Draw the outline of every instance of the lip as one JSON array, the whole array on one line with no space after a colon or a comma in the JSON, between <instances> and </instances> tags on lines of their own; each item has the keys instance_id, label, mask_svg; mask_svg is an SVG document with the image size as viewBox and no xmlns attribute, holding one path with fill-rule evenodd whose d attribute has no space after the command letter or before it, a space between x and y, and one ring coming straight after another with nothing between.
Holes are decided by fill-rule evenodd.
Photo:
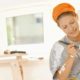
<instances>
[{"instance_id":1,"label":"lip","mask_svg":"<svg viewBox=\"0 0 80 80\"><path fill-rule=\"evenodd\" d=\"M76 32L72 32L69 34L74 34Z\"/></svg>"},{"instance_id":2,"label":"lip","mask_svg":"<svg viewBox=\"0 0 80 80\"><path fill-rule=\"evenodd\" d=\"M69 33L71 34L75 34L77 31L77 29L73 29L75 30Z\"/></svg>"}]
</instances>

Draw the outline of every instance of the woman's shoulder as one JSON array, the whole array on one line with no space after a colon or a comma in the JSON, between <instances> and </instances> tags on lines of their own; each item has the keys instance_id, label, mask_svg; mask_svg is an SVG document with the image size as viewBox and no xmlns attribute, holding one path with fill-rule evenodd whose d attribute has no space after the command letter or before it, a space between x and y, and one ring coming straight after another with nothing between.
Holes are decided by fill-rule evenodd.
<instances>
[{"instance_id":1,"label":"woman's shoulder","mask_svg":"<svg viewBox=\"0 0 80 80\"><path fill-rule=\"evenodd\" d=\"M53 51L57 53L61 52L65 49L64 48L59 42L60 41L58 41L54 43L51 50L53 53Z\"/></svg>"},{"instance_id":2,"label":"woman's shoulder","mask_svg":"<svg viewBox=\"0 0 80 80\"><path fill-rule=\"evenodd\" d=\"M52 47L55 51L56 50L64 49L64 47L60 42L60 41L64 41L66 39L65 35L64 37L54 43Z\"/></svg>"}]
</instances>

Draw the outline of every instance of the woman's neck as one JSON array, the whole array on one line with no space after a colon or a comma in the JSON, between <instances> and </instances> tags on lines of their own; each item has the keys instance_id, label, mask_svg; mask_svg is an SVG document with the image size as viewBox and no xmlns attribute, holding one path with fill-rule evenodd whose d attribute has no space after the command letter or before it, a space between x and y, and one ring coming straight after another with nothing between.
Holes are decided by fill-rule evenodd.
<instances>
[{"instance_id":1,"label":"woman's neck","mask_svg":"<svg viewBox=\"0 0 80 80\"><path fill-rule=\"evenodd\" d=\"M80 42L80 32L79 35L75 37L70 37L68 36L69 39L74 42Z\"/></svg>"}]
</instances>

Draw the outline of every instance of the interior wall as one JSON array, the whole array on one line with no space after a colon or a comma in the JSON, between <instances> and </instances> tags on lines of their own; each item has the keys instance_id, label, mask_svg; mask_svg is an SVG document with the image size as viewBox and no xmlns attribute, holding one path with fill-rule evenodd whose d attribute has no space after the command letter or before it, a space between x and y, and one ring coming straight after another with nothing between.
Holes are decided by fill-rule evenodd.
<instances>
[{"instance_id":1,"label":"interior wall","mask_svg":"<svg viewBox=\"0 0 80 80\"><path fill-rule=\"evenodd\" d=\"M38 1L36 2L32 1L31 5L28 1L28 3L26 2L23 0L22 4L22 6L20 2L19 5L18 3L14 4L14 2L12 7L10 3L10 5L8 4L7 3L8 7L6 8L5 9L6 5L5 7L2 6L3 9L1 9L0 14L0 39L1 37L0 42L1 45L0 46L0 51L7 49L14 50L26 50L27 53L31 56L44 56L49 57L49 55L51 48L54 43L65 35L60 29L60 28L56 26L58 25L54 22L53 21L51 16L52 8L53 7L57 4L63 2L67 2L73 4L77 10L79 10L80 2L78 1L74 1L73 3L73 0L68 1L66 0L55 0L57 1L53 0L49 0L51 1L46 0L42 1L39 3ZM7 43L6 28L5 29L6 25L6 17L18 15L28 14L32 13L36 13L37 12L42 12L43 14L43 19L44 25L43 23L44 27L44 43L36 44L31 44L20 46L21 45L12 46L8 46ZM13 6L15 5L18 4L17 6ZM23 3L25 2L25 4Z\"/></svg>"}]
</instances>

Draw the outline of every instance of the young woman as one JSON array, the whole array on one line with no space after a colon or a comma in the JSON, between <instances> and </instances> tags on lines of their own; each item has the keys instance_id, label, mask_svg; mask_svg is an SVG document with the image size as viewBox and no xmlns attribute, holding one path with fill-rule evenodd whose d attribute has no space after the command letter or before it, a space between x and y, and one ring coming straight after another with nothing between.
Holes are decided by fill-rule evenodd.
<instances>
[{"instance_id":1,"label":"young woman","mask_svg":"<svg viewBox=\"0 0 80 80\"><path fill-rule=\"evenodd\" d=\"M78 21L78 17L73 6L71 4L67 3L60 3L62 4L58 4L55 8L54 6L52 16L54 20L57 24L61 30L65 32L66 36L63 36L65 37L55 43L52 48L50 55L50 69L52 73L53 77L53 80L80 80L80 52L79 48L80 44L80 33Z\"/></svg>"}]
</instances>

